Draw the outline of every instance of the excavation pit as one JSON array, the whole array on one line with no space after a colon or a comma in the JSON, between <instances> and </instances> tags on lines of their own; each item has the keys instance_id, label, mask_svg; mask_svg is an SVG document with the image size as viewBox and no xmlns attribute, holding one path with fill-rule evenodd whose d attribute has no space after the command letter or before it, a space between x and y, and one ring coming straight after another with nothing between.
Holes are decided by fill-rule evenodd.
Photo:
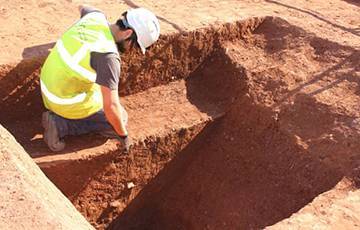
<instances>
[{"instance_id":1,"label":"excavation pit","mask_svg":"<svg viewBox=\"0 0 360 230\"><path fill-rule=\"evenodd\" d=\"M326 86L334 92L345 87L356 96L359 81L352 72L359 64L359 51L318 38L279 18L267 17L247 20L181 34L170 35L163 38L145 60L136 53L124 57L122 101L129 113L129 130L132 135L134 144L129 154L124 154L119 151L115 142L96 135L88 135L78 138L66 138L67 148L63 153L51 154L42 141L40 119L42 110L38 82L38 73L43 59L24 61L13 68L5 69L0 82L3 112L0 121L15 137L57 187L65 194L92 225L99 229L173 229L175 225L180 229L263 228L281 221L305 206L320 194L332 188L358 164L360 158L354 153L358 146L359 133L347 129L354 118L333 106L325 94ZM336 81L343 77L342 86ZM23 113L28 115L24 120Z\"/></svg>"}]
</instances>

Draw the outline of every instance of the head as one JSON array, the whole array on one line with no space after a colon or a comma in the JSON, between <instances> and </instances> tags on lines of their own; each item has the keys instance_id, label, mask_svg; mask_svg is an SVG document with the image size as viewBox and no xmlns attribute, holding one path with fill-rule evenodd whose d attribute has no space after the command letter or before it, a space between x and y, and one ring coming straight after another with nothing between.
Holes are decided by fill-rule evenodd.
<instances>
[{"instance_id":1,"label":"head","mask_svg":"<svg viewBox=\"0 0 360 230\"><path fill-rule=\"evenodd\" d=\"M122 17L118 19L115 25L116 25L116 29L114 30L113 31L115 39L118 49L121 53L123 53L127 50L135 46L136 47L140 48L137 42L137 37L135 31L131 28L127 22L127 12L122 13Z\"/></svg>"},{"instance_id":2,"label":"head","mask_svg":"<svg viewBox=\"0 0 360 230\"><path fill-rule=\"evenodd\" d=\"M113 33L119 50L122 53L133 47L139 48L144 54L146 49L158 40L160 33L160 28L159 23L155 15L148 10L141 8L135 8L123 13L121 18L115 24L117 28Z\"/></svg>"}]
</instances>

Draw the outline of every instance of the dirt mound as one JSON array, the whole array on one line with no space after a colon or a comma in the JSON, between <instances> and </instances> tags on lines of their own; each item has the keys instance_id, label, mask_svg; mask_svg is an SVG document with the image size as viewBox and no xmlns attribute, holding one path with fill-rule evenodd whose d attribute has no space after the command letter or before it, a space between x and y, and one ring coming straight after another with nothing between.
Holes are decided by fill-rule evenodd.
<instances>
[{"instance_id":1,"label":"dirt mound","mask_svg":"<svg viewBox=\"0 0 360 230\"><path fill-rule=\"evenodd\" d=\"M213 92L229 78L240 79L242 90L233 96L234 100L226 115L208 126L147 185L109 228L116 229L175 229L207 229L262 228L288 217L310 202L321 193L332 188L346 175L350 174L360 163L360 157L358 153L360 132L355 128L359 115L358 107L353 107L354 103L359 101L359 51L318 38L283 20L274 18L267 20L256 30L253 36L239 42L226 44L224 50L239 71L232 75L222 66L205 63L193 77L206 76L206 80L215 75L217 80L207 82L207 87Z\"/></svg>"},{"instance_id":2,"label":"dirt mound","mask_svg":"<svg viewBox=\"0 0 360 230\"><path fill-rule=\"evenodd\" d=\"M46 177L23 149L9 133L0 124L0 147L1 151L0 158L0 193L1 191L0 201L1 205L0 210L0 229L94 229L77 210L72 205L67 199Z\"/></svg>"}]
</instances>

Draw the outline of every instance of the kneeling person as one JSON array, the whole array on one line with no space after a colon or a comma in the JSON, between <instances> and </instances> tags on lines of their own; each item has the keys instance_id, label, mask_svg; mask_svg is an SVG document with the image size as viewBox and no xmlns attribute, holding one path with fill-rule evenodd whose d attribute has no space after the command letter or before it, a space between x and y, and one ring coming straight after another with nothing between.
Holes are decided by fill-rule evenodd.
<instances>
[{"instance_id":1,"label":"kneeling person","mask_svg":"<svg viewBox=\"0 0 360 230\"><path fill-rule=\"evenodd\" d=\"M44 141L52 151L61 151L66 147L62 137L69 135L79 135L92 132L107 134L116 134L128 150L127 113L120 103L118 93L118 88L120 72L120 54L133 47L139 47L144 54L146 49L158 40L160 33L159 22L154 14L143 8L132 9L122 14L121 18L114 24L109 24L102 12L92 7L84 6L80 7L81 18L61 36L47 58L41 70L40 83L43 101L45 106L49 111L43 113L42 122L44 129Z\"/></svg>"}]
</instances>

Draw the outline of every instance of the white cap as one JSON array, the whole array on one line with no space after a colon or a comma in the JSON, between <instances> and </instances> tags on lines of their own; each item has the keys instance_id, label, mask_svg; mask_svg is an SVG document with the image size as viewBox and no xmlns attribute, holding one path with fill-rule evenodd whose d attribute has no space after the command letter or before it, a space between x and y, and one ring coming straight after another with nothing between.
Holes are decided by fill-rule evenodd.
<instances>
[{"instance_id":1,"label":"white cap","mask_svg":"<svg viewBox=\"0 0 360 230\"><path fill-rule=\"evenodd\" d=\"M159 22L155 15L150 11L146 9L142 8L137 8L135 9L131 9L127 11L127 15L126 17L127 21L130 26L135 32L137 36L137 41L141 49L144 55L146 48L150 46L157 41L160 35L160 27Z\"/></svg>"}]
</instances>

